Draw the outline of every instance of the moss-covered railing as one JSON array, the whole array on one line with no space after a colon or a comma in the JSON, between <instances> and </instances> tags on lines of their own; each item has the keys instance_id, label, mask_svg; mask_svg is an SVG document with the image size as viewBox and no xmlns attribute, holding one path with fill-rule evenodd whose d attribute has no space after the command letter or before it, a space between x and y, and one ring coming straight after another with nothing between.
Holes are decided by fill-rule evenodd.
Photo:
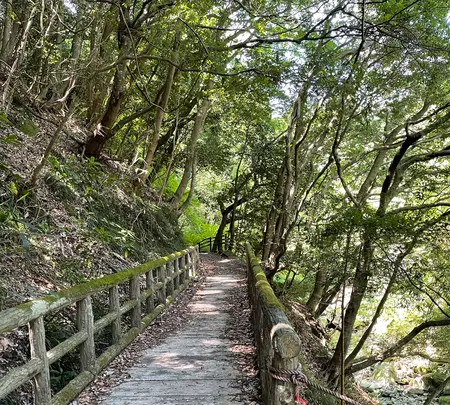
<instances>
[{"instance_id":1,"label":"moss-covered railing","mask_svg":"<svg viewBox=\"0 0 450 405\"><path fill-rule=\"evenodd\" d=\"M99 373L105 366L139 335L189 283L196 271L199 258L198 247L193 247L144 264L139 266L84 283L48 296L28 302L0 312L0 334L8 333L15 329L28 324L31 358L25 365L11 369L0 381L0 399L4 398L14 390L31 380L33 384L35 405L58 405L69 404ZM46 344L44 315L54 314L76 303L76 324L78 332L51 349L47 351ZM52 397L50 378L50 365L78 347L80 354L80 373ZM96 321L92 306L92 297L106 290L109 295L109 306L106 315ZM94 335L102 330L111 324L111 344L100 356L96 357ZM129 298L121 304L119 289L128 283ZM123 332L121 320L122 316L130 311L130 328Z\"/></svg>"},{"instance_id":2,"label":"moss-covered railing","mask_svg":"<svg viewBox=\"0 0 450 405\"><path fill-rule=\"evenodd\" d=\"M269 366L278 369L296 370L298 363L298 357L300 350L300 339L290 324L285 314L283 306L275 295L258 260L253 253L251 246L247 244L246 249L247 253L248 285L249 296L252 312L252 320L254 328L258 362L262 386L263 404L268 405L294 405L295 401L293 384L281 382L273 379L267 370Z\"/></svg>"}]
</instances>

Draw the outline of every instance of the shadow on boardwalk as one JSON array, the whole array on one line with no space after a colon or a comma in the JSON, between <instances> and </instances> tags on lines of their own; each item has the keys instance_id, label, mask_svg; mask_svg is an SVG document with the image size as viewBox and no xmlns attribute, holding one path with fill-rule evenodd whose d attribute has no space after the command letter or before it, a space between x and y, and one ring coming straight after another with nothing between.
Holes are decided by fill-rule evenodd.
<instances>
[{"instance_id":1,"label":"shadow on boardwalk","mask_svg":"<svg viewBox=\"0 0 450 405\"><path fill-rule=\"evenodd\" d=\"M196 291L180 310L185 319L182 325L162 342L142 351L136 359L139 362L128 370L128 378L109 390L107 397L101 402L81 396L80 404L87 403L100 403L104 405L166 405L190 403L198 405L223 404L259 404L259 384L254 367L255 357L245 282L245 266L237 260L225 259L216 254L202 255L202 273L206 275L203 282L197 287ZM101 383L103 387L110 385L105 377ZM179 316L178 311L173 311L171 318ZM95 394L96 383L89 390ZM159 328L157 323L149 328ZM108 370L103 374L108 375Z\"/></svg>"}]
</instances>

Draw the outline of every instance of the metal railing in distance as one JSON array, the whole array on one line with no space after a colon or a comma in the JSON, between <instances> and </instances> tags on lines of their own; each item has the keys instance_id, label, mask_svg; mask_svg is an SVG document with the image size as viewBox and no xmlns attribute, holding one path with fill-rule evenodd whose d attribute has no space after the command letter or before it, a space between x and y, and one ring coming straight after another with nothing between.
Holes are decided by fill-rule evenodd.
<instances>
[{"instance_id":1,"label":"metal railing in distance","mask_svg":"<svg viewBox=\"0 0 450 405\"><path fill-rule=\"evenodd\" d=\"M0 334L7 333L28 324L31 359L23 365L12 369L0 379L0 399L4 398L14 390L31 380L33 384L35 405L62 405L69 404L95 377L117 355L146 327L150 324L181 291L186 288L197 269L199 257L198 247L196 246L144 264L139 266L84 283L42 298L34 300L0 312ZM44 316L50 313L54 314L76 303L76 324L78 332L48 351L46 347L46 332ZM55 395L51 395L50 372L50 365L57 361L79 346L81 369L80 373ZM108 292L109 300L107 314L95 321L92 305L92 296L104 291ZM100 356L96 357L94 335L111 324L111 344ZM128 282L129 299L120 305L119 288ZM130 328L126 331L122 331L121 318L130 311Z\"/></svg>"},{"instance_id":2,"label":"metal railing in distance","mask_svg":"<svg viewBox=\"0 0 450 405\"><path fill-rule=\"evenodd\" d=\"M295 392L293 384L280 381L273 379L269 372L269 367L276 369L296 370L299 364L298 357L300 350L300 339L286 317L283 306L275 295L258 260L253 253L251 246L247 242L246 249L246 258L248 274L248 290L252 313L252 321L255 333L255 340L262 387L263 401L264 405L295 405Z\"/></svg>"}]
</instances>

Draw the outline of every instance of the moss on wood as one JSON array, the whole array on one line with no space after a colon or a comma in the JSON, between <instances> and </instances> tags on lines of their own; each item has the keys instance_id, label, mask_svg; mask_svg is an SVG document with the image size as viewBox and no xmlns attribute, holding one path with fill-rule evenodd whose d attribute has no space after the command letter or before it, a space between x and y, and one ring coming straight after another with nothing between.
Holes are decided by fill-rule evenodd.
<instances>
[{"instance_id":1,"label":"moss on wood","mask_svg":"<svg viewBox=\"0 0 450 405\"><path fill-rule=\"evenodd\" d=\"M262 300L264 305L267 309L271 308L275 308L283 312L285 310L283 306L275 295L273 290L269 283L265 274L253 252L251 249L248 249L250 261L250 265L252 270L256 288Z\"/></svg>"},{"instance_id":2,"label":"moss on wood","mask_svg":"<svg viewBox=\"0 0 450 405\"><path fill-rule=\"evenodd\" d=\"M133 277L143 275L148 271L159 267L178 258L183 256L194 248L190 248L143 264L136 267L112 274L80 284L53 294L31 301L22 304L4 311L0 312L0 333L8 332L16 328L26 324L31 320L45 314L50 311L62 309L62 308L82 299L89 295L96 293L105 289L129 280Z\"/></svg>"}]
</instances>

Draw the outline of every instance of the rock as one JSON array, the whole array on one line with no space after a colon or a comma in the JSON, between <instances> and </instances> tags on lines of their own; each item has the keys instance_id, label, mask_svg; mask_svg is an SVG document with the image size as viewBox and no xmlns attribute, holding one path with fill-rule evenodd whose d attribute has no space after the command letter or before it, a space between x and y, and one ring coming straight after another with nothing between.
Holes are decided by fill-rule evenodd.
<instances>
[{"instance_id":1,"label":"rock","mask_svg":"<svg viewBox=\"0 0 450 405\"><path fill-rule=\"evenodd\" d=\"M423 390L422 390L418 388L413 388L408 391L408 394L418 395L422 395L424 394Z\"/></svg>"},{"instance_id":2,"label":"rock","mask_svg":"<svg viewBox=\"0 0 450 405\"><path fill-rule=\"evenodd\" d=\"M383 382L387 385L390 384L394 385L397 377L395 367L393 363L391 362L384 362L375 367L374 371L373 376L376 381Z\"/></svg>"},{"instance_id":3,"label":"rock","mask_svg":"<svg viewBox=\"0 0 450 405\"><path fill-rule=\"evenodd\" d=\"M438 372L430 373L426 374L422 376L422 379L426 388L436 388L443 383L447 376L445 373L437 371Z\"/></svg>"},{"instance_id":4,"label":"rock","mask_svg":"<svg viewBox=\"0 0 450 405\"><path fill-rule=\"evenodd\" d=\"M450 404L450 396L441 396L439 399L439 404Z\"/></svg>"}]
</instances>

